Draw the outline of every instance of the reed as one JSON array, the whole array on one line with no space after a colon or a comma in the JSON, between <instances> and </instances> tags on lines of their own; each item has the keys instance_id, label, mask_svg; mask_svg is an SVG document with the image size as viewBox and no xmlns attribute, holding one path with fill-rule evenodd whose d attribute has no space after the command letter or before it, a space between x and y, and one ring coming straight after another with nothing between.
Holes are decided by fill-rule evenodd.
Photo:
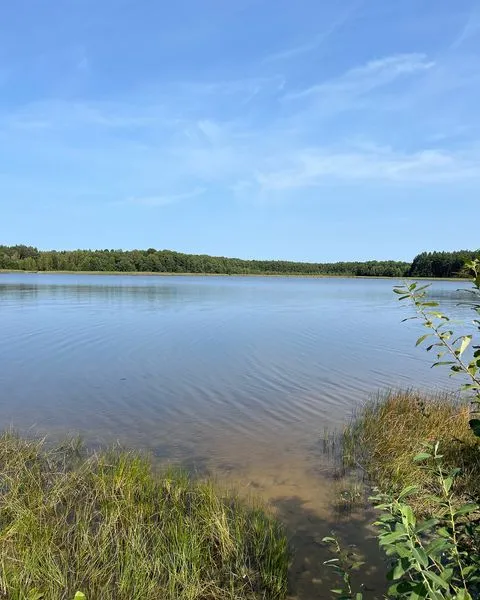
<instances>
[{"instance_id":1,"label":"reed","mask_svg":"<svg viewBox=\"0 0 480 600\"><path fill-rule=\"evenodd\" d=\"M211 483L192 480L187 474L177 470L153 471L149 460L135 453L115 450L89 455L74 441L52 449L43 440L27 440L9 432L0 436L0 596L14 600L29 598L48 600L71 600L80 589L88 600L174 600L280 599L286 596L289 555L286 538L281 526L264 508L243 502L233 495L221 494Z\"/></svg>"},{"instance_id":2,"label":"reed","mask_svg":"<svg viewBox=\"0 0 480 600\"><path fill-rule=\"evenodd\" d=\"M468 404L460 402L457 397L447 394L426 394L414 391L398 391L380 395L359 409L343 432L342 443L343 462L346 467L359 467L368 474L368 478L383 491L397 491L409 485L420 485L418 502L428 502L428 494L435 492L435 477L429 477L413 457L421 451L425 442L439 442L445 468L461 468L461 473L456 482L456 493L461 501L477 497L480 486L480 442L469 427L470 412Z\"/></svg>"}]
</instances>

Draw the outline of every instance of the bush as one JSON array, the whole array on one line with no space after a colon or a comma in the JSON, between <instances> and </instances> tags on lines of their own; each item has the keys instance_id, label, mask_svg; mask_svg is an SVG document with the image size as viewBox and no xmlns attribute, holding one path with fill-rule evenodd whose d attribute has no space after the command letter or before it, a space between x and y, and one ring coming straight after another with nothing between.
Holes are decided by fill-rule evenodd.
<instances>
[{"instance_id":1,"label":"bush","mask_svg":"<svg viewBox=\"0 0 480 600\"><path fill-rule=\"evenodd\" d=\"M409 500L418 492L425 494L423 478L418 476L419 485L406 486L399 494L381 493L371 499L381 513L375 524L380 545L385 551L390 563L390 569L387 576L391 583L387 597L405 600L472 600L480 598L480 506L476 503L459 504L455 495L455 483L461 469L447 469L437 441L434 445L428 444L414 459L429 481L436 480L437 493L429 497L433 516L421 519ZM337 573L342 586L332 591L342 600L363 600L363 592L353 590L349 572L364 564L356 559L354 553L343 550L335 537L326 537L323 542L331 544L336 556L325 563Z\"/></svg>"},{"instance_id":2,"label":"bush","mask_svg":"<svg viewBox=\"0 0 480 600\"><path fill-rule=\"evenodd\" d=\"M455 497L455 481L462 470L455 468L446 469L438 443L425 445L424 451L418 454L414 460L419 463L428 480L434 477L439 491L429 499L434 508L432 518L419 520L407 498L419 490L425 491L423 484L407 486L397 497L381 495L373 500L383 513L375 524L379 530L379 544L390 558L391 569L387 577L393 582L389 590L389 595L394 598L424 598L434 600L471 600L480 596L480 523L478 519L480 507L477 503L458 504Z\"/></svg>"}]
</instances>

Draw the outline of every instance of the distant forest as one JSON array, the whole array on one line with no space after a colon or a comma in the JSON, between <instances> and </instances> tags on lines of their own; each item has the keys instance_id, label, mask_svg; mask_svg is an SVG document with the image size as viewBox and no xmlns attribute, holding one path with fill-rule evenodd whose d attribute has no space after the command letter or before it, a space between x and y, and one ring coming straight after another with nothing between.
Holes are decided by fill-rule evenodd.
<instances>
[{"instance_id":1,"label":"distant forest","mask_svg":"<svg viewBox=\"0 0 480 600\"><path fill-rule=\"evenodd\" d=\"M424 252L415 257L412 263L396 261L341 262L331 263L312 263L275 260L249 260L201 255L184 254L168 250L108 250L41 251L34 247L22 245L0 247L0 269L7 270L46 271L89 271L224 274L273 274L358 276L413 277L459 277L464 275L464 262L480 255L480 251L434 252Z\"/></svg>"}]
</instances>

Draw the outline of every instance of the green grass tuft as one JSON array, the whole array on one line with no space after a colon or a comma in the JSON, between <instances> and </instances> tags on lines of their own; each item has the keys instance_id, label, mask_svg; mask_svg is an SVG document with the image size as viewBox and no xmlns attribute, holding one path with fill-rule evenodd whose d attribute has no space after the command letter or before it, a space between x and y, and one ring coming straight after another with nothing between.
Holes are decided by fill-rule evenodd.
<instances>
[{"instance_id":1,"label":"green grass tuft","mask_svg":"<svg viewBox=\"0 0 480 600\"><path fill-rule=\"evenodd\" d=\"M414 391L390 392L368 403L357 412L348 427L344 430L342 440L343 463L347 468L359 466L368 473L369 479L383 491L398 491L409 485L419 485L416 509L428 511L428 494L437 492L435 476L427 474L413 459L422 449L425 442L439 442L445 468L461 468L461 474L457 480L455 489L459 502L477 498L480 487L480 440L474 436L469 426L470 412L468 405L447 394L429 395Z\"/></svg>"},{"instance_id":2,"label":"green grass tuft","mask_svg":"<svg viewBox=\"0 0 480 600\"><path fill-rule=\"evenodd\" d=\"M89 600L175 600L280 599L286 596L289 555L284 529L264 509L248 505L234 497L220 494L211 483L192 481L185 473L173 470L154 475L148 459L129 452L113 451L88 456L75 442L50 450L41 440L27 441L11 433L0 435L0 596L13 600L23 600L31 595L46 600L71 600L77 590L82 590Z\"/></svg>"}]
</instances>

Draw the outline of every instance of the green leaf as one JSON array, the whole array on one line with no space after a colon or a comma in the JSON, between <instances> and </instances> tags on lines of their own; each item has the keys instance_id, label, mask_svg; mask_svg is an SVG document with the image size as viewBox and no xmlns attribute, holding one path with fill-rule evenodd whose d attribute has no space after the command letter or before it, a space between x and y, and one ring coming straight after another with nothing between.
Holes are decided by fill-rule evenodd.
<instances>
[{"instance_id":1,"label":"green leaf","mask_svg":"<svg viewBox=\"0 0 480 600\"><path fill-rule=\"evenodd\" d=\"M431 337L432 334L425 334L421 336L420 336L417 340L415 345L417 346L421 344L423 341L429 337Z\"/></svg>"},{"instance_id":2,"label":"green leaf","mask_svg":"<svg viewBox=\"0 0 480 600\"><path fill-rule=\"evenodd\" d=\"M400 493L397 499L400 500L414 493L418 490L418 486L414 485L410 485L406 487L400 492Z\"/></svg>"},{"instance_id":3,"label":"green leaf","mask_svg":"<svg viewBox=\"0 0 480 600\"><path fill-rule=\"evenodd\" d=\"M419 523L416 528L415 531L417 534L431 529L436 525L439 523L438 519L430 519Z\"/></svg>"},{"instance_id":4,"label":"green leaf","mask_svg":"<svg viewBox=\"0 0 480 600\"><path fill-rule=\"evenodd\" d=\"M462 338L462 341L460 347L456 352L457 356L461 356L464 352L470 343L471 343L472 337L471 335L467 335Z\"/></svg>"},{"instance_id":5,"label":"green leaf","mask_svg":"<svg viewBox=\"0 0 480 600\"><path fill-rule=\"evenodd\" d=\"M409 592L412 590L413 584L407 581L402 581L391 585L388 589L388 598L392 597L393 598L401 597L400 594L404 594Z\"/></svg>"},{"instance_id":6,"label":"green leaf","mask_svg":"<svg viewBox=\"0 0 480 600\"><path fill-rule=\"evenodd\" d=\"M470 594L467 590L463 589L459 589L455 597L455 600L473 600L472 596Z\"/></svg>"},{"instance_id":7,"label":"green leaf","mask_svg":"<svg viewBox=\"0 0 480 600\"><path fill-rule=\"evenodd\" d=\"M447 494L450 490L453 484L454 479L452 478L454 477L446 477L444 480L444 487Z\"/></svg>"},{"instance_id":8,"label":"green leaf","mask_svg":"<svg viewBox=\"0 0 480 600\"><path fill-rule=\"evenodd\" d=\"M393 550L393 554L397 555L399 558L403 559L407 559L411 562L411 554L410 550L403 541L393 546L392 545Z\"/></svg>"},{"instance_id":9,"label":"green leaf","mask_svg":"<svg viewBox=\"0 0 480 600\"><path fill-rule=\"evenodd\" d=\"M409 505L403 504L399 506L400 510L401 513L405 520L408 526L415 527L416 523L416 519L412 509Z\"/></svg>"},{"instance_id":10,"label":"green leaf","mask_svg":"<svg viewBox=\"0 0 480 600\"><path fill-rule=\"evenodd\" d=\"M463 391L470 390L480 390L480 385L478 384L463 384L461 387L462 392Z\"/></svg>"},{"instance_id":11,"label":"green leaf","mask_svg":"<svg viewBox=\"0 0 480 600\"><path fill-rule=\"evenodd\" d=\"M447 316L440 312L436 311L429 311L428 314L435 317L435 318L448 321L449 319Z\"/></svg>"},{"instance_id":12,"label":"green leaf","mask_svg":"<svg viewBox=\"0 0 480 600\"><path fill-rule=\"evenodd\" d=\"M455 511L454 516L455 517L472 513L477 511L480 510L480 506L478 504L474 503L469 503L471 504L465 504Z\"/></svg>"},{"instance_id":13,"label":"green leaf","mask_svg":"<svg viewBox=\"0 0 480 600\"><path fill-rule=\"evenodd\" d=\"M477 573L478 569L477 565L475 564L462 568L465 576L466 577L472 573Z\"/></svg>"},{"instance_id":14,"label":"green leaf","mask_svg":"<svg viewBox=\"0 0 480 600\"><path fill-rule=\"evenodd\" d=\"M419 546L420 547L416 547L412 548L412 554L417 561L422 567L427 568L429 563L428 558L423 548Z\"/></svg>"},{"instance_id":15,"label":"green leaf","mask_svg":"<svg viewBox=\"0 0 480 600\"><path fill-rule=\"evenodd\" d=\"M442 528L437 529L437 534L443 538L448 539L450 539L450 532L444 527L440 527Z\"/></svg>"},{"instance_id":16,"label":"green leaf","mask_svg":"<svg viewBox=\"0 0 480 600\"><path fill-rule=\"evenodd\" d=\"M434 557L441 554L441 553L450 548L452 545L447 539L439 537L441 538L434 539L426 548L427 555Z\"/></svg>"},{"instance_id":17,"label":"green leaf","mask_svg":"<svg viewBox=\"0 0 480 600\"><path fill-rule=\"evenodd\" d=\"M77 591L74 597L74 600L86 600L86 595L79 591Z\"/></svg>"},{"instance_id":18,"label":"green leaf","mask_svg":"<svg viewBox=\"0 0 480 600\"><path fill-rule=\"evenodd\" d=\"M396 531L386 534L382 534L379 538L379 543L381 546L390 544L399 540L403 538L403 539L406 538L406 534L402 532L398 531Z\"/></svg>"},{"instance_id":19,"label":"green leaf","mask_svg":"<svg viewBox=\"0 0 480 600\"><path fill-rule=\"evenodd\" d=\"M441 571L440 575L441 579L447 582L450 582L453 576L453 568L445 568Z\"/></svg>"},{"instance_id":20,"label":"green leaf","mask_svg":"<svg viewBox=\"0 0 480 600\"><path fill-rule=\"evenodd\" d=\"M448 583L443 580L443 579L433 572L431 571L424 571L424 575L431 581L439 587L443 589L448 591L449 587Z\"/></svg>"},{"instance_id":21,"label":"green leaf","mask_svg":"<svg viewBox=\"0 0 480 600\"><path fill-rule=\"evenodd\" d=\"M413 599L417 600L422 599L426 599L428 592L424 583L422 582L416 582L405 580L403 580L391 586L388 590L388 597L403 598Z\"/></svg>"},{"instance_id":22,"label":"green leaf","mask_svg":"<svg viewBox=\"0 0 480 600\"><path fill-rule=\"evenodd\" d=\"M411 568L411 564L409 560L405 558L403 558L396 563L392 570L388 573L388 578L392 580L398 580Z\"/></svg>"},{"instance_id":23,"label":"green leaf","mask_svg":"<svg viewBox=\"0 0 480 600\"><path fill-rule=\"evenodd\" d=\"M419 462L432 458L432 456L430 453L422 452L415 456L413 460L416 462Z\"/></svg>"}]
</instances>

